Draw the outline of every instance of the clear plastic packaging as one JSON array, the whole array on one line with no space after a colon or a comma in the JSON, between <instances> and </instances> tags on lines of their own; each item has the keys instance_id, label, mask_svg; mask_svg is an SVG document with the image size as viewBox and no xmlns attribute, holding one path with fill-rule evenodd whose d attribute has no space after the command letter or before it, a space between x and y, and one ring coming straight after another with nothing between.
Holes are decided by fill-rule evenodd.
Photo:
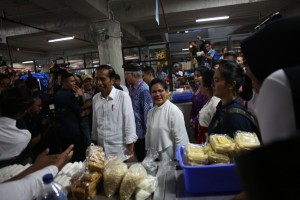
<instances>
[{"instance_id":1,"label":"clear plastic packaging","mask_svg":"<svg viewBox=\"0 0 300 200\"><path fill-rule=\"evenodd\" d=\"M149 148L147 151L146 155L142 163L142 164L149 173L152 173L156 171L157 169L157 163L155 161L158 157L158 151L153 148Z\"/></svg>"},{"instance_id":2,"label":"clear plastic packaging","mask_svg":"<svg viewBox=\"0 0 300 200\"><path fill-rule=\"evenodd\" d=\"M122 180L128 170L128 166L119 158L113 158L108 160L106 165L105 166L103 174L104 188L104 192L106 196L110 198L113 195L119 190Z\"/></svg>"},{"instance_id":3,"label":"clear plastic packaging","mask_svg":"<svg viewBox=\"0 0 300 200\"><path fill-rule=\"evenodd\" d=\"M148 175L147 177L140 182L137 186L136 194L135 199L138 200L144 200L148 198L156 189L158 184L157 179L157 178L151 175Z\"/></svg>"},{"instance_id":4,"label":"clear plastic packaging","mask_svg":"<svg viewBox=\"0 0 300 200\"><path fill-rule=\"evenodd\" d=\"M67 200L67 194L64 190L62 186L55 182L54 183L54 178L52 174L45 174L43 177L44 186L43 190L43 194L37 199L40 200Z\"/></svg>"},{"instance_id":5,"label":"clear plastic packaging","mask_svg":"<svg viewBox=\"0 0 300 200\"><path fill-rule=\"evenodd\" d=\"M74 198L78 200L94 199L96 195L97 191L97 187L98 183L102 180L102 175L104 167L105 159L105 154L102 147L92 144L87 148L86 155L86 159L84 163L85 167L71 178L71 191Z\"/></svg>"},{"instance_id":6,"label":"clear plastic packaging","mask_svg":"<svg viewBox=\"0 0 300 200\"><path fill-rule=\"evenodd\" d=\"M260 143L258 138L256 134L252 132L237 131L234 135L234 139L236 143L240 150L241 149L251 149L255 148L260 147Z\"/></svg>"},{"instance_id":7,"label":"clear plastic packaging","mask_svg":"<svg viewBox=\"0 0 300 200\"><path fill-rule=\"evenodd\" d=\"M214 152L215 151L210 151L208 154L209 165L210 164L228 164L230 163L230 159L227 155Z\"/></svg>"},{"instance_id":8,"label":"clear plastic packaging","mask_svg":"<svg viewBox=\"0 0 300 200\"><path fill-rule=\"evenodd\" d=\"M102 174L97 172L93 172L91 173L87 171L84 171L86 172L76 178L76 176L71 179L71 189L73 197L77 200L95 199L93 198L95 198L97 190L97 184L101 181L102 177Z\"/></svg>"},{"instance_id":9,"label":"clear plastic packaging","mask_svg":"<svg viewBox=\"0 0 300 200\"><path fill-rule=\"evenodd\" d=\"M206 154L207 154L212 151L213 151L212 147L211 147L210 143L206 143L203 145L204 151Z\"/></svg>"},{"instance_id":10,"label":"clear plastic packaging","mask_svg":"<svg viewBox=\"0 0 300 200\"><path fill-rule=\"evenodd\" d=\"M208 162L208 156L205 152L204 147L201 145L197 145L189 143L185 147L185 152L187 159L187 164L192 166L203 165L207 164Z\"/></svg>"},{"instance_id":11,"label":"clear plastic packaging","mask_svg":"<svg viewBox=\"0 0 300 200\"><path fill-rule=\"evenodd\" d=\"M135 191L137 187L137 186L141 181L147 177L147 172L146 170L141 163L136 163L132 165L131 165L128 170L122 181L120 189L120 200L126 200L130 199L130 198Z\"/></svg>"},{"instance_id":12,"label":"clear plastic packaging","mask_svg":"<svg viewBox=\"0 0 300 200\"><path fill-rule=\"evenodd\" d=\"M96 146L98 145L91 144L87 149L86 153L87 157L86 159L89 171L92 172L97 172L102 173L104 168L105 156L105 154L103 148L100 146Z\"/></svg>"},{"instance_id":13,"label":"clear plastic packaging","mask_svg":"<svg viewBox=\"0 0 300 200\"><path fill-rule=\"evenodd\" d=\"M233 139L227 135L225 134L213 134L209 136L209 140L211 145L213 149L216 153L227 153L234 152L235 148L235 143Z\"/></svg>"}]
</instances>

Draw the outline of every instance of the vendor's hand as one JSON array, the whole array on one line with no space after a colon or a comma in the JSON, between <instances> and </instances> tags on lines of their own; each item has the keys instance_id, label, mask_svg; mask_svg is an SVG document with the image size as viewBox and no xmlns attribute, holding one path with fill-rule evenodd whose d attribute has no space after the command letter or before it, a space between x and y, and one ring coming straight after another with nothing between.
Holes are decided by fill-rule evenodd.
<instances>
[{"instance_id":1,"label":"vendor's hand","mask_svg":"<svg viewBox=\"0 0 300 200\"><path fill-rule=\"evenodd\" d=\"M70 161L73 155L73 151L74 145L70 145L63 153L59 154L57 160L56 158L55 164L58 168L60 170Z\"/></svg>"},{"instance_id":2,"label":"vendor's hand","mask_svg":"<svg viewBox=\"0 0 300 200\"><path fill-rule=\"evenodd\" d=\"M134 156L131 156L130 158L125 161L127 162L135 162Z\"/></svg>"},{"instance_id":3,"label":"vendor's hand","mask_svg":"<svg viewBox=\"0 0 300 200\"><path fill-rule=\"evenodd\" d=\"M8 180L9 181L17 180L22 178L36 171L48 166L53 165L57 166L57 167L60 171L66 163L67 164L70 160L73 155L73 149L74 145L70 145L63 153L54 155L48 155L49 151L49 149L48 147L45 151L38 155L38 156L35 162L29 167L17 175Z\"/></svg>"},{"instance_id":4,"label":"vendor's hand","mask_svg":"<svg viewBox=\"0 0 300 200\"><path fill-rule=\"evenodd\" d=\"M49 149L48 147L45 151L38 155L37 159L36 160L33 164L33 166L37 169L41 169L45 167L50 165L54 165L58 167L59 170L67 163L69 162L73 155L73 149L74 145L70 145L64 152L60 154L48 155L49 151Z\"/></svg>"}]
</instances>

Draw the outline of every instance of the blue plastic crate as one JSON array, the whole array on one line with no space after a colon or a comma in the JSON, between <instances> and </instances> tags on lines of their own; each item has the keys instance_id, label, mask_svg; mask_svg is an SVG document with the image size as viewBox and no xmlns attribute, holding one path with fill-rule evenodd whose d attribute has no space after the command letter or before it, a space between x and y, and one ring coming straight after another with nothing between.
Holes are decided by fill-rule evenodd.
<instances>
[{"instance_id":1,"label":"blue plastic crate","mask_svg":"<svg viewBox=\"0 0 300 200\"><path fill-rule=\"evenodd\" d=\"M219 164L213 165L191 166L185 165L183 161L184 157L184 146L180 146L177 150L176 155L181 167L183 170L185 186L187 192L194 193L201 195L229 194L234 194L242 191L242 189L235 164Z\"/></svg>"},{"instance_id":2,"label":"blue plastic crate","mask_svg":"<svg viewBox=\"0 0 300 200\"><path fill-rule=\"evenodd\" d=\"M172 96L172 102L175 103L180 103L191 102L191 101L193 94L192 92L185 92L181 93L173 93Z\"/></svg>"}]
</instances>

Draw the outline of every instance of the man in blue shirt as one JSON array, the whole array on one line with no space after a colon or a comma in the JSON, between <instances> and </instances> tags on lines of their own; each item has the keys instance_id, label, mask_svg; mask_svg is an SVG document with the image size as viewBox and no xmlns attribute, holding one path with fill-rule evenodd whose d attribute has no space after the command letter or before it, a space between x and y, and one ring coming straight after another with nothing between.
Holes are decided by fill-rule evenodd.
<instances>
[{"instance_id":1,"label":"man in blue shirt","mask_svg":"<svg viewBox=\"0 0 300 200\"><path fill-rule=\"evenodd\" d=\"M213 49L212 48L211 42L209 40L205 40L207 41L204 41L202 45L202 49L204 53L204 54L201 55L201 65L205 66L209 68L212 68L212 64L213 58L215 54L215 50Z\"/></svg>"},{"instance_id":2,"label":"man in blue shirt","mask_svg":"<svg viewBox=\"0 0 300 200\"><path fill-rule=\"evenodd\" d=\"M146 154L145 143L146 126L147 120L147 116L148 112L153 106L153 104L147 83L144 82L142 78L142 73L140 65L136 63L131 63L124 66L125 72L125 77L127 81L130 86L129 92L132 102L134 112L136 127L136 132L138 139L134 145L137 159L140 162L142 162Z\"/></svg>"}]
</instances>

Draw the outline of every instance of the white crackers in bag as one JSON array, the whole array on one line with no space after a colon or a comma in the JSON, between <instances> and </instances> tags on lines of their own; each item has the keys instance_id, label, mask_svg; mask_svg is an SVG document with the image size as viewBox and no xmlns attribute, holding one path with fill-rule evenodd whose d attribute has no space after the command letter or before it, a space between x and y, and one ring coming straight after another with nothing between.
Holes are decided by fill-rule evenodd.
<instances>
[{"instance_id":1,"label":"white crackers in bag","mask_svg":"<svg viewBox=\"0 0 300 200\"><path fill-rule=\"evenodd\" d=\"M137 163L132 165L131 165L123 179L121 184L120 191L120 200L126 200L130 199L130 198L135 191L137 187L137 186L141 181L147 177L147 172L146 170L141 163Z\"/></svg>"}]
</instances>

